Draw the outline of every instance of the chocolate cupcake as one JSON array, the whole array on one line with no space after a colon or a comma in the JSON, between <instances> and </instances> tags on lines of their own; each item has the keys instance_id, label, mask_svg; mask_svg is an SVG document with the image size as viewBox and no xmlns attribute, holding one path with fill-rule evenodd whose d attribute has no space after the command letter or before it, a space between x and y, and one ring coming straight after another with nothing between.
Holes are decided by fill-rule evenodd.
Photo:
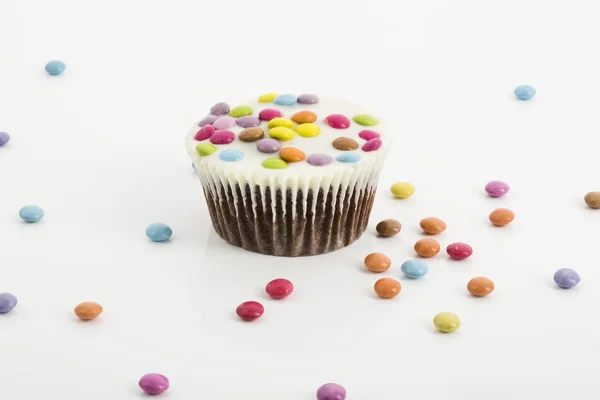
<instances>
[{"instance_id":1,"label":"chocolate cupcake","mask_svg":"<svg viewBox=\"0 0 600 400\"><path fill-rule=\"evenodd\" d=\"M187 138L187 149L202 183L214 228L223 239L232 244L254 252L280 256L302 256L322 254L347 246L359 238L366 228L376 191L380 171L386 155L389 143L384 127L377 116L366 111L361 106L345 101L305 94L300 96L267 94L248 102L236 104L219 103L212 107L209 114L192 127Z\"/></svg>"}]
</instances>

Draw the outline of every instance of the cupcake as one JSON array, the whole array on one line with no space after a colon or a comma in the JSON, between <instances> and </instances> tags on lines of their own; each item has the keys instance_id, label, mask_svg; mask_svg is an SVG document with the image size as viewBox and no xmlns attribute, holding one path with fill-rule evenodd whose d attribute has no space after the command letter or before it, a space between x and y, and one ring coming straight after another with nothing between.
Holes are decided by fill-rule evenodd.
<instances>
[{"instance_id":1,"label":"cupcake","mask_svg":"<svg viewBox=\"0 0 600 400\"><path fill-rule=\"evenodd\" d=\"M201 180L214 229L225 241L253 252L279 256L303 256L323 254L347 246L359 238L367 226L375 195L379 176L389 144L385 129L378 116L355 104L346 101L312 95L266 94L252 100L240 103L217 103L211 108L209 114L191 127L186 141L187 151Z\"/></svg>"}]
</instances>

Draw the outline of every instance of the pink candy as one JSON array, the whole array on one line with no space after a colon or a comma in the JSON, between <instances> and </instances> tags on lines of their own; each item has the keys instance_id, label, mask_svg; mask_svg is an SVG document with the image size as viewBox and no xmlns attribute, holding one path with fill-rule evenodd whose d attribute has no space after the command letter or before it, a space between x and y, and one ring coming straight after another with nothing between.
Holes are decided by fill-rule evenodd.
<instances>
[{"instance_id":1,"label":"pink candy","mask_svg":"<svg viewBox=\"0 0 600 400\"><path fill-rule=\"evenodd\" d=\"M198 141L202 141L207 139L211 137L211 136L215 131L216 130L213 126L209 125L202 127L196 134L194 138L194 139Z\"/></svg>"},{"instance_id":2,"label":"pink candy","mask_svg":"<svg viewBox=\"0 0 600 400\"><path fill-rule=\"evenodd\" d=\"M372 130L361 130L363 131L359 132L359 137L368 141L372 139L379 138L380 138L380 134Z\"/></svg>"},{"instance_id":3,"label":"pink candy","mask_svg":"<svg viewBox=\"0 0 600 400\"><path fill-rule=\"evenodd\" d=\"M211 143L216 144L227 144L231 143L234 139L235 138L235 134L231 131L230 130L222 129L223 130L218 130L214 132L210 138Z\"/></svg>"},{"instance_id":4,"label":"pink candy","mask_svg":"<svg viewBox=\"0 0 600 400\"><path fill-rule=\"evenodd\" d=\"M331 127L337 129L345 129L349 127L350 125L350 120L346 117L340 114L332 114L325 118L325 122Z\"/></svg>"},{"instance_id":5,"label":"pink candy","mask_svg":"<svg viewBox=\"0 0 600 400\"><path fill-rule=\"evenodd\" d=\"M467 258L471 256L474 250L468 245L464 243L458 242L448 245L446 250L448 255L452 258L458 260L462 260Z\"/></svg>"},{"instance_id":6,"label":"pink candy","mask_svg":"<svg viewBox=\"0 0 600 400\"><path fill-rule=\"evenodd\" d=\"M283 117L283 115L280 110L272 109L263 109L258 115L258 116L260 120L269 121L275 118Z\"/></svg>"},{"instance_id":7,"label":"pink candy","mask_svg":"<svg viewBox=\"0 0 600 400\"><path fill-rule=\"evenodd\" d=\"M230 116L223 116L219 118L211 125L218 130L231 128L236 123L236 119Z\"/></svg>"},{"instance_id":8,"label":"pink candy","mask_svg":"<svg viewBox=\"0 0 600 400\"><path fill-rule=\"evenodd\" d=\"M379 149L382 145L382 140L378 138L374 138L374 139L369 140L362 146L362 150L366 152L374 151Z\"/></svg>"}]
</instances>

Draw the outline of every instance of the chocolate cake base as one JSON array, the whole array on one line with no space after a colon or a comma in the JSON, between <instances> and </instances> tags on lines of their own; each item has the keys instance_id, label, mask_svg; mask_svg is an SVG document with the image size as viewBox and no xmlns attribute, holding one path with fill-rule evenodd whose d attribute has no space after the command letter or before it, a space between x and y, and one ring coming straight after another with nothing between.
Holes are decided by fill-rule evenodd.
<instances>
[{"instance_id":1,"label":"chocolate cake base","mask_svg":"<svg viewBox=\"0 0 600 400\"><path fill-rule=\"evenodd\" d=\"M212 192L205 187L204 191L214 228L223 239L232 244L250 251L274 256L305 256L322 254L342 248L357 240L366 229L374 199L376 188L347 188L345 192L339 191L334 195L330 188L325 199L322 188L316 193L310 189L307 193L305 205L303 192L299 190L294 201L290 188L284 193L280 190L275 191L273 197L268 187L262 194L257 186L253 192L246 185L243 192L239 185L225 187L220 185L213 188ZM218 191L214 196L214 189ZM273 208L275 215L273 219Z\"/></svg>"}]
</instances>

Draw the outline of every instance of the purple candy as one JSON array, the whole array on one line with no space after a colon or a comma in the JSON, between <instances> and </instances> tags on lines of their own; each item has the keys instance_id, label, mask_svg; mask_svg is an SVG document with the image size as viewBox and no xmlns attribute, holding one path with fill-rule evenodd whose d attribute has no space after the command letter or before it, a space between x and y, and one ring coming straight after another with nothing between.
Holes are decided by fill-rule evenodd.
<instances>
[{"instance_id":1,"label":"purple candy","mask_svg":"<svg viewBox=\"0 0 600 400\"><path fill-rule=\"evenodd\" d=\"M139 381L139 385L142 390L147 393L155 395L165 392L169 387L169 380L164 376L160 374L152 373L143 376Z\"/></svg>"},{"instance_id":2,"label":"purple candy","mask_svg":"<svg viewBox=\"0 0 600 400\"><path fill-rule=\"evenodd\" d=\"M236 121L234 117L228 116L222 116L212 123L213 127L218 130L221 129L226 129L230 128L234 126Z\"/></svg>"},{"instance_id":3,"label":"purple candy","mask_svg":"<svg viewBox=\"0 0 600 400\"><path fill-rule=\"evenodd\" d=\"M377 138L380 138L380 134L372 130L361 130L363 131L359 132L359 137L368 141L369 140Z\"/></svg>"},{"instance_id":4,"label":"purple candy","mask_svg":"<svg viewBox=\"0 0 600 400\"><path fill-rule=\"evenodd\" d=\"M316 153L311 155L307 158L307 162L311 165L316 166L324 166L329 164L332 162L332 158L329 156L325 154Z\"/></svg>"},{"instance_id":5,"label":"purple candy","mask_svg":"<svg viewBox=\"0 0 600 400\"><path fill-rule=\"evenodd\" d=\"M298 96L297 101L298 103L305 104L315 104L319 102L319 98L316 95L312 94L302 94Z\"/></svg>"},{"instance_id":6,"label":"purple candy","mask_svg":"<svg viewBox=\"0 0 600 400\"><path fill-rule=\"evenodd\" d=\"M362 150L366 152L374 151L379 149L382 145L382 140L379 138L375 138L368 141L362 146Z\"/></svg>"},{"instance_id":7,"label":"purple candy","mask_svg":"<svg viewBox=\"0 0 600 400\"><path fill-rule=\"evenodd\" d=\"M198 126L203 127L207 125L212 125L219 117L215 115L208 115L198 123Z\"/></svg>"},{"instance_id":8,"label":"purple candy","mask_svg":"<svg viewBox=\"0 0 600 400\"><path fill-rule=\"evenodd\" d=\"M569 289L575 286L579 283L581 279L578 273L572 269L568 268L562 268L557 271L554 275L554 280L558 286L565 289Z\"/></svg>"},{"instance_id":9,"label":"purple candy","mask_svg":"<svg viewBox=\"0 0 600 400\"><path fill-rule=\"evenodd\" d=\"M317 391L317 400L346 400L346 392L345 388L340 385L333 383L328 383L321 386Z\"/></svg>"},{"instance_id":10,"label":"purple candy","mask_svg":"<svg viewBox=\"0 0 600 400\"><path fill-rule=\"evenodd\" d=\"M210 142L214 144L227 144L231 143L234 139L235 138L235 134L231 131L230 130L222 129L223 130L218 130L214 132L210 138Z\"/></svg>"},{"instance_id":11,"label":"purple candy","mask_svg":"<svg viewBox=\"0 0 600 400\"><path fill-rule=\"evenodd\" d=\"M501 197L503 196L509 191L510 187L505 183L501 181L492 181L488 183L487 183L485 187L486 192L492 197Z\"/></svg>"},{"instance_id":12,"label":"purple candy","mask_svg":"<svg viewBox=\"0 0 600 400\"><path fill-rule=\"evenodd\" d=\"M0 132L0 146L2 146L7 143L10 139L10 135L6 132Z\"/></svg>"},{"instance_id":13,"label":"purple candy","mask_svg":"<svg viewBox=\"0 0 600 400\"><path fill-rule=\"evenodd\" d=\"M282 145L281 145L280 141L277 140L272 138L264 138L266 139L262 139L257 142L257 148L260 152L265 153L273 153L277 152L281 149Z\"/></svg>"},{"instance_id":14,"label":"purple candy","mask_svg":"<svg viewBox=\"0 0 600 400\"><path fill-rule=\"evenodd\" d=\"M260 124L260 121L258 117L251 116L249 115L250 116L245 116L238 118L236 122L238 126L245 128L256 127Z\"/></svg>"},{"instance_id":15,"label":"purple candy","mask_svg":"<svg viewBox=\"0 0 600 400\"><path fill-rule=\"evenodd\" d=\"M230 111L230 107L228 103L224 102L222 102L215 104L210 110L210 114L216 115L218 116L228 114Z\"/></svg>"},{"instance_id":16,"label":"purple candy","mask_svg":"<svg viewBox=\"0 0 600 400\"><path fill-rule=\"evenodd\" d=\"M7 313L13 310L16 306L18 302L16 296L10 293L0 293L0 313Z\"/></svg>"}]
</instances>

